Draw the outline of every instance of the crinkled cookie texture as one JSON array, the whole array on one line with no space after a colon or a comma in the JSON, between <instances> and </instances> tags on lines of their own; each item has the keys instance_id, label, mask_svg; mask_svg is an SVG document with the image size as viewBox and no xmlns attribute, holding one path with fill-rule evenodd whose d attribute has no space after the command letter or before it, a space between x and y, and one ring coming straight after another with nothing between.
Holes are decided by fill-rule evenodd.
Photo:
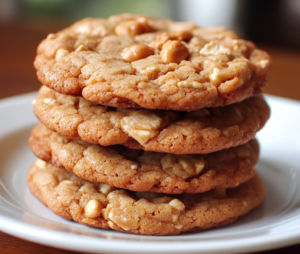
<instances>
[{"instance_id":1,"label":"crinkled cookie texture","mask_svg":"<svg viewBox=\"0 0 300 254\"><path fill-rule=\"evenodd\" d=\"M131 192L110 187L109 185L92 183L79 178L72 173L65 170L53 167L49 164L38 161L30 169L28 173L28 184L31 191L39 200L47 206L55 213L67 219L95 227L106 228L110 228L119 231L137 234L150 235L174 235L189 231L198 231L211 228L224 226L233 222L253 209L261 204L264 198L264 190L262 182L258 176L234 189L222 190L216 190L200 194L191 194L173 195L159 194L147 192Z\"/></svg>"},{"instance_id":2,"label":"crinkled cookie texture","mask_svg":"<svg viewBox=\"0 0 300 254\"><path fill-rule=\"evenodd\" d=\"M183 23L130 14L123 14L104 19L85 19L55 34L51 34L39 45L34 65L37 70L37 76L42 83L60 93L71 95L82 95L86 100L105 105L122 108L139 108L190 111L208 107L217 107L239 102L254 95L260 94L267 83L267 76L271 62L269 55L265 52L259 49L251 42L240 39L235 33L219 27L201 28L190 22Z\"/></svg>"},{"instance_id":3,"label":"crinkled cookie texture","mask_svg":"<svg viewBox=\"0 0 300 254\"><path fill-rule=\"evenodd\" d=\"M139 151L120 146L108 147L103 147L99 145L93 145L80 141L71 140L63 137L49 130L41 124L33 129L29 141L30 146L34 154L40 159L50 163L57 167L64 168L75 173L78 176L89 181L105 183L115 187L127 189L135 191L146 191L176 194L184 192L189 193L198 193L208 191L215 188L219 189L232 188L237 186L247 181L255 176L254 165L258 162L259 146L256 140L252 140L246 144L236 147L205 155L180 155Z\"/></svg>"},{"instance_id":4,"label":"crinkled cookie texture","mask_svg":"<svg viewBox=\"0 0 300 254\"><path fill-rule=\"evenodd\" d=\"M189 112L135 109L119 109L102 106L87 101L81 97L66 96L58 93L46 87L42 87L37 98L33 101L35 106L34 112L44 125L51 130L71 139L80 139L89 143L98 144L105 146L121 144L130 148L141 149L148 151L179 154L209 153L245 143L252 139L255 135L265 124L270 115L270 110L263 97L253 97L239 103L217 108L210 108Z\"/></svg>"}]
</instances>

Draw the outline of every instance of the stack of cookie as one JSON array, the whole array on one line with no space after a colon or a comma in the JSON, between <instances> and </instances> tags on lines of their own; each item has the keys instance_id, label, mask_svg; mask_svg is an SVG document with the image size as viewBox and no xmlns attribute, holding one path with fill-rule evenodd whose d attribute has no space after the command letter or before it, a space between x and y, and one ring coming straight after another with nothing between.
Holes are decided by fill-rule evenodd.
<instances>
[{"instance_id":1,"label":"stack of cookie","mask_svg":"<svg viewBox=\"0 0 300 254\"><path fill-rule=\"evenodd\" d=\"M270 113L269 107L260 95L266 83L270 62L269 55L250 42L240 39L236 34L223 28L200 28L191 23L180 23L168 20L160 20L139 15L123 14L104 19L85 19L55 34L51 34L39 45L35 65L38 77L43 84L34 102L34 111L41 123L33 129L29 142L32 151L39 159L28 172L28 184L33 194L56 214L83 224L131 233L154 235L168 235L223 226L233 222L262 203L264 196L263 184L253 168L258 160L259 147L254 135L265 125Z\"/></svg>"}]
</instances>

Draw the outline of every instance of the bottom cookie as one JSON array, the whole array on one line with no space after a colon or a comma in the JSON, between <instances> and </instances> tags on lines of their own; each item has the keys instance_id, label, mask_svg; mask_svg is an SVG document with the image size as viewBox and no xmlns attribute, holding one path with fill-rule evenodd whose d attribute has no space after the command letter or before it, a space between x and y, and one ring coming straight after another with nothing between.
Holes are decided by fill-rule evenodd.
<instances>
[{"instance_id":1,"label":"bottom cookie","mask_svg":"<svg viewBox=\"0 0 300 254\"><path fill-rule=\"evenodd\" d=\"M73 220L90 226L104 228L110 228L118 231L146 235L174 235L190 231L200 231L206 229L224 226L233 222L253 209L261 204L264 198L264 190L262 182L258 176L234 189L220 190L214 190L200 194L190 194L170 195L147 192L134 192L117 189L105 184L89 182L78 177L72 173L63 169L57 168L45 162L38 160L29 170L27 178L28 185L32 193L55 213L67 219Z\"/></svg>"}]
</instances>

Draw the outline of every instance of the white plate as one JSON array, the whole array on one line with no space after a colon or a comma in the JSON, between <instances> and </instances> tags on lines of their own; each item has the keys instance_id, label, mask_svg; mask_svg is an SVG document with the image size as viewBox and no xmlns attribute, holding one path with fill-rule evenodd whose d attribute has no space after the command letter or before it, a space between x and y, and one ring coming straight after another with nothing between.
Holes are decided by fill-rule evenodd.
<instances>
[{"instance_id":1,"label":"white plate","mask_svg":"<svg viewBox=\"0 0 300 254\"><path fill-rule=\"evenodd\" d=\"M27 145L30 129L38 122L32 112L31 99L35 97L36 93L33 93L5 99L0 102L0 230L18 237L42 244L72 250L94 253L104 252L111 253L221 253L251 252L275 248L300 243L300 110L300 102L270 96L266 96L272 110L272 116L266 127L258 135L261 145L261 158L257 168L264 180L266 191L266 199L262 206L234 224L218 229L205 231L198 233L159 237L151 236L141 236L116 232L108 230L96 229L65 220L55 215L37 201L31 194L26 185L26 172L35 159Z\"/></svg>"}]
</instances>

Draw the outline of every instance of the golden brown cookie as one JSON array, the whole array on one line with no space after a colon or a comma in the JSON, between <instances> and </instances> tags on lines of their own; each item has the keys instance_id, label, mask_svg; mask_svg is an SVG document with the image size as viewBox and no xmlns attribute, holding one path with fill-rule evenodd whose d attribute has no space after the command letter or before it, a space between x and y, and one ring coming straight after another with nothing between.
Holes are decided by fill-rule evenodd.
<instances>
[{"instance_id":1,"label":"golden brown cookie","mask_svg":"<svg viewBox=\"0 0 300 254\"><path fill-rule=\"evenodd\" d=\"M240 39L235 33L219 27L201 28L190 22L176 22L169 20L163 20L132 14L123 14L104 19L85 19L55 34L51 34L39 45L34 65L37 70L37 76L42 83L60 93L71 95L82 95L86 100L105 105L122 108L140 108L190 111L208 107L217 107L239 102L254 95L260 94L267 83L267 76L271 60L267 53L259 49L251 42Z\"/></svg>"},{"instance_id":2,"label":"golden brown cookie","mask_svg":"<svg viewBox=\"0 0 300 254\"><path fill-rule=\"evenodd\" d=\"M263 127L270 115L270 109L262 97L252 97L240 103L218 108L211 108L188 112L182 112L155 110L127 109L117 109L94 104L87 101L80 97L67 96L57 93L46 87L41 87L38 97L34 101L35 107L34 111L36 115L47 128L71 139L80 139L87 142L106 146L120 144L131 148L157 152L180 154L209 153L246 143L254 137L256 133Z\"/></svg>"},{"instance_id":3,"label":"golden brown cookie","mask_svg":"<svg viewBox=\"0 0 300 254\"><path fill-rule=\"evenodd\" d=\"M198 231L206 229L224 226L233 222L245 215L253 209L261 204L264 198L264 190L262 182L258 176L234 189L220 190L216 190L200 194L169 195L146 192L132 192L113 188L105 184L93 183L80 179L72 173L65 170L53 167L49 164L38 161L29 169L27 180L31 192L43 203L51 209L54 213L67 219L95 227L106 228L110 228L115 230L129 233L149 235L174 235L189 231Z\"/></svg>"},{"instance_id":4,"label":"golden brown cookie","mask_svg":"<svg viewBox=\"0 0 300 254\"><path fill-rule=\"evenodd\" d=\"M38 125L33 129L29 142L31 149L37 157L58 167L66 169L73 172L78 176L89 181L105 183L115 187L127 189L135 191L147 191L165 193L198 193L208 191L215 188L219 189L232 188L237 186L255 176L254 165L258 162L259 147L256 140L252 140L246 144L236 147L205 155L179 155L149 152L129 149L121 146L107 147L103 147L99 145L93 145L80 141L71 140L63 137L47 129L42 125Z\"/></svg>"}]
</instances>

